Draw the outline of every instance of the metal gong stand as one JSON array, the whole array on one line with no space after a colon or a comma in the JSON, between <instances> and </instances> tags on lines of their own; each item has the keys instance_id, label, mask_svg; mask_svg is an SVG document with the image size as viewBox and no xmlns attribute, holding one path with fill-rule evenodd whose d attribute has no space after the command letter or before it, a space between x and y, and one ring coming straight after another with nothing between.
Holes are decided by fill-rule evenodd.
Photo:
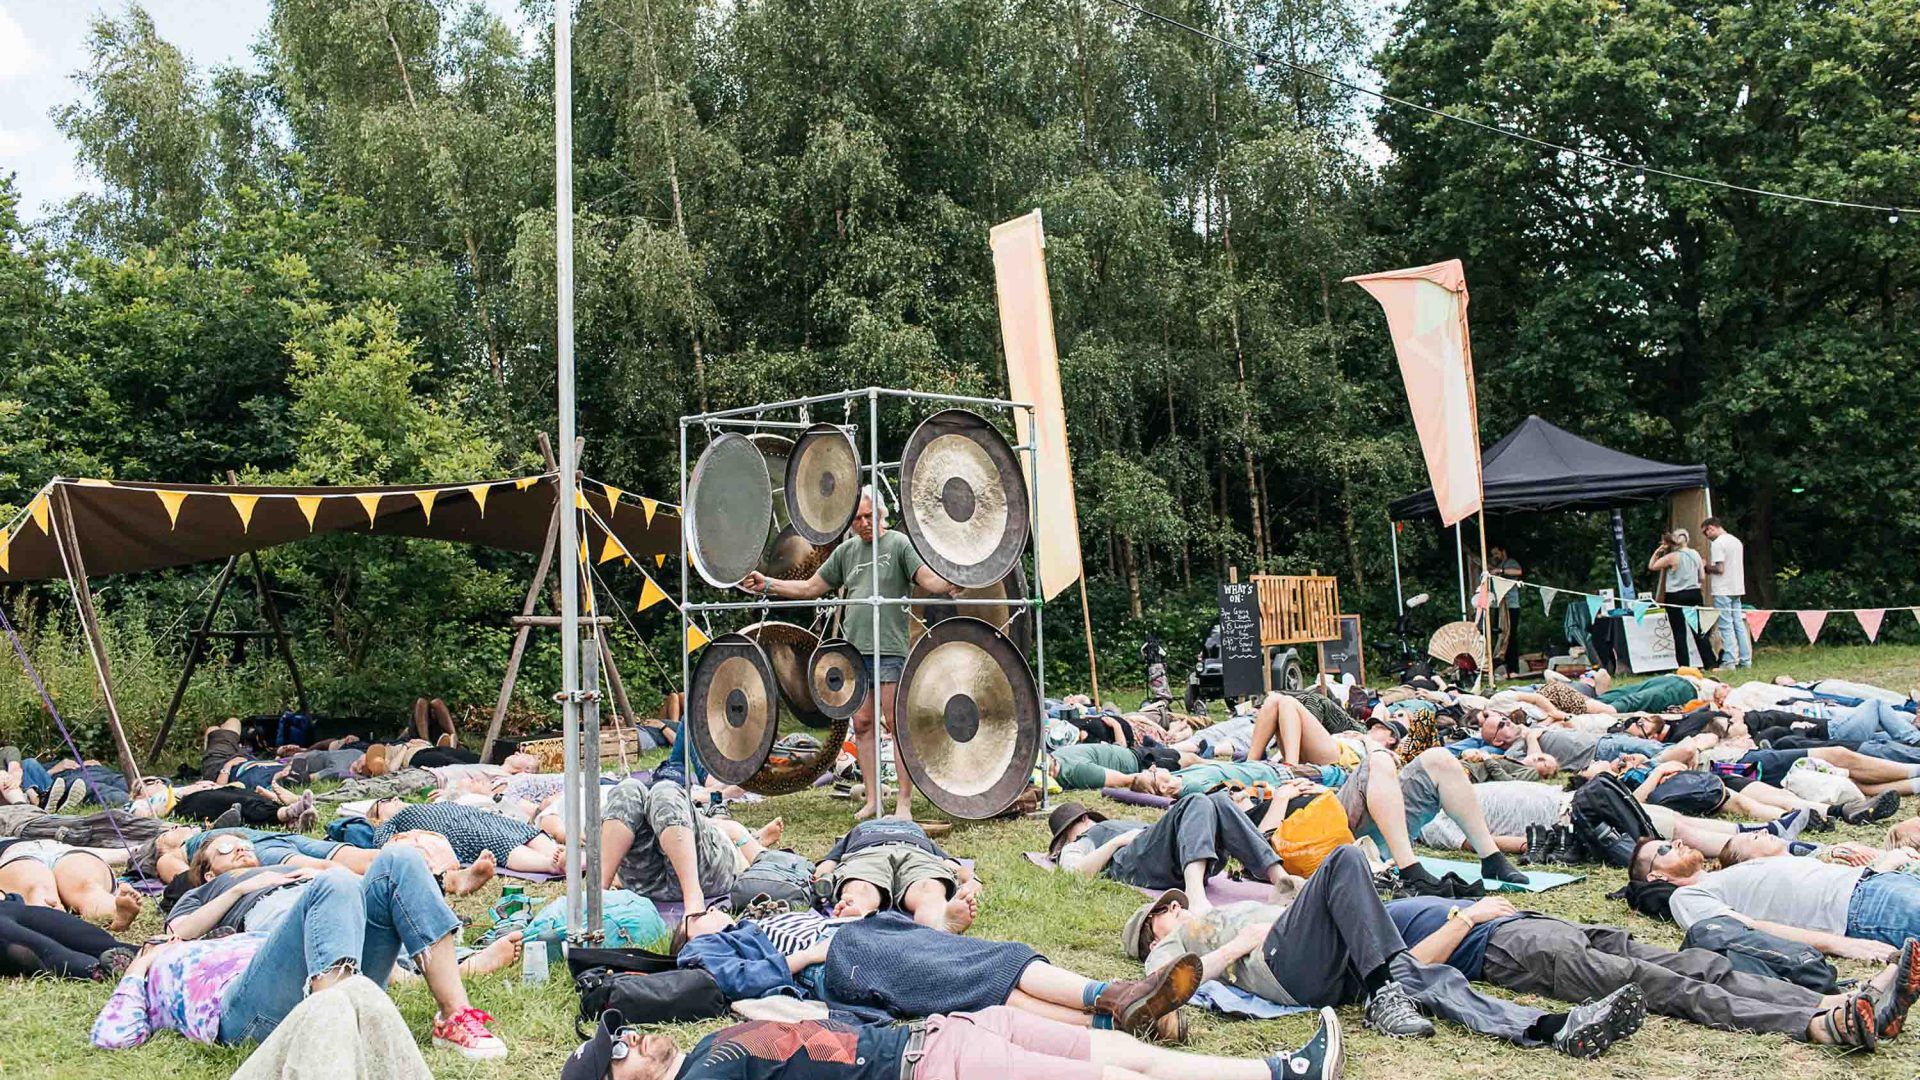
<instances>
[{"instance_id":1,"label":"metal gong stand","mask_svg":"<svg viewBox=\"0 0 1920 1080\"><path fill-rule=\"evenodd\" d=\"M882 462L879 450L879 412L881 399L921 400L998 410L1013 417L1016 410L1025 412L1029 441L1012 447L1015 453L1026 455L1026 475L1031 478L1038 466L1032 403L877 387L866 388L683 416L679 417L678 464L678 505L688 507L688 455L690 427L712 434L725 429L802 431L815 425L809 419L813 406L843 403L849 421L838 426L853 438L860 426L851 418L860 399L866 401L867 485L879 499L891 487L883 477L900 470L901 462ZM710 602L689 601L692 559L682 554L678 599L682 627L681 690L687 698L679 741L686 795L692 805L691 717L691 651L683 646L696 614L712 612L767 611L772 609L841 608L850 619L862 607L872 613L876 654L868 656L877 674L881 608L930 603L925 598L871 596L860 600L834 596L803 600L760 599ZM1040 729L1037 763L1046 765L1051 753L1046 738L1043 590L1037 558L1029 592L1023 599L963 597L938 599L940 605L1027 608L1033 624L1035 681ZM1040 485L1028 482L1029 542L1041 519ZM871 687L877 741L884 714L877 679ZM682 509L682 552L693 551L688 526L692 514ZM878 581L878 543L871 546L870 580ZM1043 812L1050 805L1044 768L1040 786ZM766 414L797 413L797 419L768 419ZM896 737L896 766L905 769ZM699 855L696 844L694 854L697 876Z\"/></svg>"}]
</instances>

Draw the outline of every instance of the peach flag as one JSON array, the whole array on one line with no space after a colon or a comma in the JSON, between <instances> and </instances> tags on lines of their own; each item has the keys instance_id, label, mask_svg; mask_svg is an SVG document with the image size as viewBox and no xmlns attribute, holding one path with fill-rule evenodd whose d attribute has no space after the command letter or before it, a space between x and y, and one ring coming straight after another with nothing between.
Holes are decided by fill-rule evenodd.
<instances>
[{"instance_id":1,"label":"peach flag","mask_svg":"<svg viewBox=\"0 0 1920 1080\"><path fill-rule=\"evenodd\" d=\"M1765 610L1748 609L1743 612L1744 619L1748 627L1751 641L1758 642L1763 630L1773 612Z\"/></svg>"},{"instance_id":2,"label":"peach flag","mask_svg":"<svg viewBox=\"0 0 1920 1080\"><path fill-rule=\"evenodd\" d=\"M1442 523L1451 525L1480 510L1482 503L1479 439L1467 312L1469 298L1461 262L1456 259L1426 266L1345 278L1370 292L1385 314Z\"/></svg>"},{"instance_id":3,"label":"peach flag","mask_svg":"<svg viewBox=\"0 0 1920 1080\"><path fill-rule=\"evenodd\" d=\"M1796 612L1796 616L1808 639L1809 644L1815 643L1827 617L1828 613L1823 610L1801 610Z\"/></svg>"},{"instance_id":4,"label":"peach flag","mask_svg":"<svg viewBox=\"0 0 1920 1080\"><path fill-rule=\"evenodd\" d=\"M1877 635L1881 627L1886 609L1881 607L1871 609L1855 609L1853 613L1871 643L1877 641Z\"/></svg>"}]
</instances>

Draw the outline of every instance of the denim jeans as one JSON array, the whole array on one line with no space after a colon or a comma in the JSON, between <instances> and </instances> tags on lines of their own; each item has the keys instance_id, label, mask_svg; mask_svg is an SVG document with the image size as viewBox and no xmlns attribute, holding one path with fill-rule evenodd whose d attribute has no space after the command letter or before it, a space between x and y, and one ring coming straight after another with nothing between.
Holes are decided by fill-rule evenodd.
<instances>
[{"instance_id":1,"label":"denim jeans","mask_svg":"<svg viewBox=\"0 0 1920 1080\"><path fill-rule=\"evenodd\" d=\"M51 788L52 778L43 764L34 758L23 758L20 764L23 772L22 787L25 792L44 793Z\"/></svg>"},{"instance_id":2,"label":"denim jeans","mask_svg":"<svg viewBox=\"0 0 1920 1080\"><path fill-rule=\"evenodd\" d=\"M1750 664L1752 660L1752 643L1750 631L1744 618L1743 598L1739 596L1727 596L1715 595L1713 599L1714 607L1718 615L1718 624L1722 643L1720 661L1722 667L1733 667L1735 663Z\"/></svg>"},{"instance_id":3,"label":"denim jeans","mask_svg":"<svg viewBox=\"0 0 1920 1080\"><path fill-rule=\"evenodd\" d=\"M1658 741L1619 734L1608 734L1600 737L1595 750L1595 759L1601 761L1611 761L1628 754L1639 754L1655 760L1669 748Z\"/></svg>"},{"instance_id":4,"label":"denim jeans","mask_svg":"<svg viewBox=\"0 0 1920 1080\"><path fill-rule=\"evenodd\" d=\"M1867 700L1854 707L1829 706L1824 709L1829 739L1846 742L1864 742L1882 737L1910 745L1920 745L1920 728L1915 725L1913 716L1882 700Z\"/></svg>"},{"instance_id":5,"label":"denim jeans","mask_svg":"<svg viewBox=\"0 0 1920 1080\"><path fill-rule=\"evenodd\" d=\"M1807 690L1821 697L1844 698L1854 701L1881 700L1908 712L1915 711L1915 702L1899 692L1863 683L1839 679L1824 679L1803 685Z\"/></svg>"},{"instance_id":6,"label":"denim jeans","mask_svg":"<svg viewBox=\"0 0 1920 1080\"><path fill-rule=\"evenodd\" d=\"M415 848L383 849L363 879L344 869L326 871L309 882L289 914L269 935L243 974L227 989L219 1035L221 1044L264 1040L304 998L311 979L345 962L384 988L402 948L411 957L459 928L458 918L450 910L422 855Z\"/></svg>"},{"instance_id":7,"label":"denim jeans","mask_svg":"<svg viewBox=\"0 0 1920 1080\"><path fill-rule=\"evenodd\" d=\"M1920 937L1920 876L1900 872L1878 873L1869 871L1853 891L1847 921L1846 936L1877 941L1899 947L1910 937Z\"/></svg>"}]
</instances>

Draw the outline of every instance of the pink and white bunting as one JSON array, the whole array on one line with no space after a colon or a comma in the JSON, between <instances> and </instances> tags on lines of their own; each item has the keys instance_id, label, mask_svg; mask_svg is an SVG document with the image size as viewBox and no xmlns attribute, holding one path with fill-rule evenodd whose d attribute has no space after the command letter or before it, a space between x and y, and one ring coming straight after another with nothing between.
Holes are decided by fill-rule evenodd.
<instances>
[{"instance_id":1,"label":"pink and white bunting","mask_svg":"<svg viewBox=\"0 0 1920 1080\"><path fill-rule=\"evenodd\" d=\"M1767 623L1773 612L1768 610L1748 609L1743 612L1744 619L1748 627L1750 638L1753 642L1758 642Z\"/></svg>"},{"instance_id":2,"label":"pink and white bunting","mask_svg":"<svg viewBox=\"0 0 1920 1080\"><path fill-rule=\"evenodd\" d=\"M1882 608L1872 608L1870 609L1855 609L1853 613L1870 643L1876 642L1878 633L1882 625L1886 609Z\"/></svg>"},{"instance_id":3,"label":"pink and white bunting","mask_svg":"<svg viewBox=\"0 0 1920 1080\"><path fill-rule=\"evenodd\" d=\"M1816 643L1820 632L1826 620L1828 612L1824 610L1799 610L1795 612L1798 621L1810 644Z\"/></svg>"}]
</instances>

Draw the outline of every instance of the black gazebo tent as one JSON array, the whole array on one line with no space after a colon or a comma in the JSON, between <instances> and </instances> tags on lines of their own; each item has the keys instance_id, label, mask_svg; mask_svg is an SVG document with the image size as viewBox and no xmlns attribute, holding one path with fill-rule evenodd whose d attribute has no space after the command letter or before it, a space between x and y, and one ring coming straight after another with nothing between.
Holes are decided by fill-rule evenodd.
<instances>
[{"instance_id":1,"label":"black gazebo tent","mask_svg":"<svg viewBox=\"0 0 1920 1080\"><path fill-rule=\"evenodd\" d=\"M1532 414L1524 422L1482 454L1484 509L1492 511L1506 510L1609 509L1619 505L1707 487L1707 471L1704 465L1675 465L1653 461L1613 450L1572 434ZM1431 487L1394 501L1389 508L1392 519L1401 520L1435 514L1437 508Z\"/></svg>"}]
</instances>

